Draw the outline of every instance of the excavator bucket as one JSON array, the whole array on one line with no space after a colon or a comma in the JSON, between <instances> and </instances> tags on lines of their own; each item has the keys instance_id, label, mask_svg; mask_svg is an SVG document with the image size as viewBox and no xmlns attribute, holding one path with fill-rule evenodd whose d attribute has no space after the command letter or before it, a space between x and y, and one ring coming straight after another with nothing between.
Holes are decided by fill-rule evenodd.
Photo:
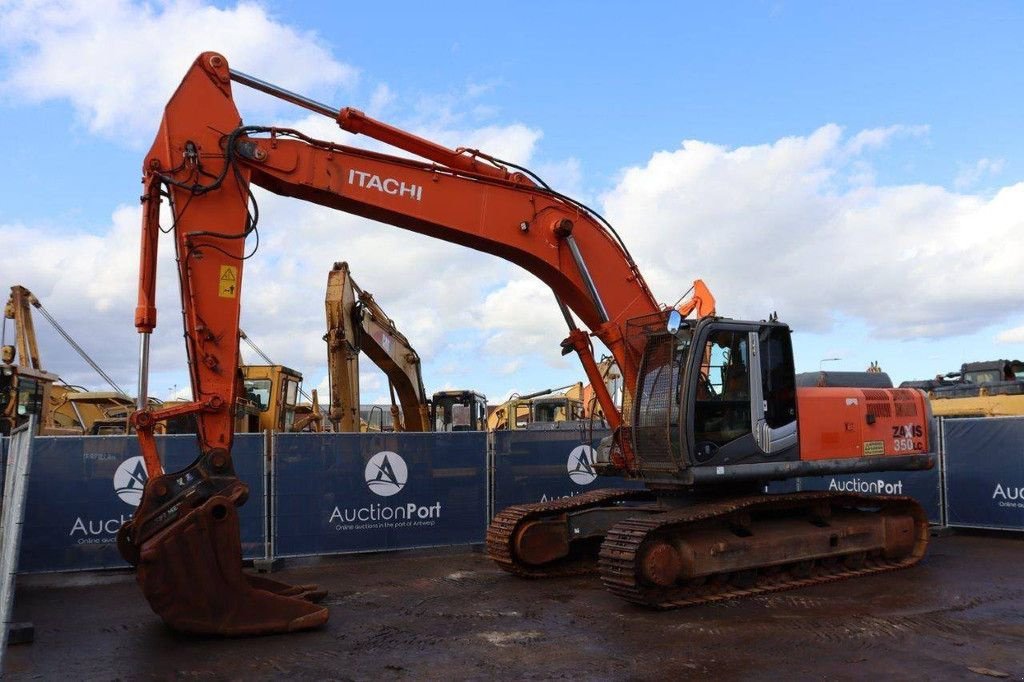
<instances>
[{"instance_id":1,"label":"excavator bucket","mask_svg":"<svg viewBox=\"0 0 1024 682\"><path fill-rule=\"evenodd\" d=\"M168 491L168 479L181 482L189 474L178 473L149 480L143 502L132 521L125 525L118 539L122 555L137 566L137 580L153 610L173 629L192 634L238 636L302 631L323 625L328 619L328 608L315 604L327 594L315 585L291 585L243 572L238 507L247 498L248 488L236 478L210 496L190 507L189 498L203 495L163 495L164 504L157 503L157 491ZM168 515L176 516L173 521L152 532ZM136 534L144 538L137 545L133 539Z\"/></svg>"}]
</instances>

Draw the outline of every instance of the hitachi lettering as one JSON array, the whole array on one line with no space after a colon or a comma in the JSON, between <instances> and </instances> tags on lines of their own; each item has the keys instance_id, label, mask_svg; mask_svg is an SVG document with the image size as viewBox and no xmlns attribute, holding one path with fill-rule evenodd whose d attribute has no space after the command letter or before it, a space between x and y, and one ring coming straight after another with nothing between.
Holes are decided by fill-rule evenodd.
<instances>
[{"instance_id":1,"label":"hitachi lettering","mask_svg":"<svg viewBox=\"0 0 1024 682\"><path fill-rule=\"evenodd\" d=\"M371 173L350 169L348 183L367 189L373 189L389 195L410 198L420 202L422 196L422 186L405 183L393 178L386 178L382 179L377 175Z\"/></svg>"}]
</instances>

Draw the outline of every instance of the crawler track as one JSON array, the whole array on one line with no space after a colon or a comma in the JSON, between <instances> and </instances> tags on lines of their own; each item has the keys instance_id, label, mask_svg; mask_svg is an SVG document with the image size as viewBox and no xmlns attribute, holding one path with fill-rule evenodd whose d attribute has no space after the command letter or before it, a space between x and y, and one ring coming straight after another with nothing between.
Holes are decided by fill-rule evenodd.
<instances>
[{"instance_id":1,"label":"crawler track","mask_svg":"<svg viewBox=\"0 0 1024 682\"><path fill-rule=\"evenodd\" d=\"M837 495L825 492L739 498L632 518L617 524L607 534L600 550L600 571L602 581L610 591L633 603L661 609L673 608L829 582L850 577L900 569L916 564L924 555L929 535L927 520L921 507L913 499L905 497L882 498L853 495ZM910 553L898 559L887 559L879 553L831 557L818 561L800 561L728 574L711 575L668 587L653 586L642 578L641 557L645 543L655 538L677 537L696 524L708 524L734 514L789 509L795 513L826 501L835 509L851 510L864 508L882 511L899 511L909 513L914 519L914 544Z\"/></svg>"},{"instance_id":2,"label":"crawler track","mask_svg":"<svg viewBox=\"0 0 1024 682\"><path fill-rule=\"evenodd\" d=\"M643 490L599 489L568 498L557 499L541 503L510 506L496 515L488 527L486 542L489 557L503 569L517 576L533 578L555 577L598 572L596 557L580 554L543 566L531 566L520 561L515 557L512 549L514 536L518 528L530 520L548 516L626 501L653 500L653 493Z\"/></svg>"}]
</instances>

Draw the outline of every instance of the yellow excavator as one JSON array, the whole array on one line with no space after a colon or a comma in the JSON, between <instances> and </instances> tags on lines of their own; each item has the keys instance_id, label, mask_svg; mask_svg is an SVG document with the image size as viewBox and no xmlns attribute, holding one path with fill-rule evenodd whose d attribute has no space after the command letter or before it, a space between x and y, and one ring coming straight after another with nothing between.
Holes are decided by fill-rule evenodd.
<instances>
[{"instance_id":1,"label":"yellow excavator","mask_svg":"<svg viewBox=\"0 0 1024 682\"><path fill-rule=\"evenodd\" d=\"M488 430L519 430L533 427L540 428L557 423L584 419L583 388L582 381L569 385L551 389L546 389L523 395L515 394L491 411L487 419Z\"/></svg>"},{"instance_id":2,"label":"yellow excavator","mask_svg":"<svg viewBox=\"0 0 1024 682\"><path fill-rule=\"evenodd\" d=\"M269 363L260 365L244 364L239 365L239 373L243 388L235 407L234 433L260 433L268 430L278 432L323 431L323 419L315 388L307 404L298 399L303 394L301 386L303 375L298 371L283 365ZM168 419L168 433L195 433L194 421L190 415ZM169 401L162 404L166 407L173 406L181 401Z\"/></svg>"},{"instance_id":3,"label":"yellow excavator","mask_svg":"<svg viewBox=\"0 0 1024 682\"><path fill-rule=\"evenodd\" d=\"M577 382L560 388L547 389L524 395L515 394L506 401L489 412L487 423L490 431L501 430L536 429L557 428L557 424L569 421L592 421L597 425L604 425L602 412L597 402L593 385ZM598 364L601 379L611 394L616 395L621 389L621 375L612 356L604 356Z\"/></svg>"},{"instance_id":4,"label":"yellow excavator","mask_svg":"<svg viewBox=\"0 0 1024 682\"><path fill-rule=\"evenodd\" d=\"M917 388L927 392L933 415L945 417L974 417L1019 416L1024 415L1024 361L1000 359L988 361L963 363L959 371L936 376L934 380L915 380L902 382L899 388Z\"/></svg>"},{"instance_id":5,"label":"yellow excavator","mask_svg":"<svg viewBox=\"0 0 1024 682\"><path fill-rule=\"evenodd\" d=\"M240 329L239 336L266 364L239 364L242 381L242 399L236 409L236 432L262 432L268 430L282 432L323 431L323 420L316 389L311 391L312 396L306 396L301 386L303 377L297 370L273 362L251 339L244 331ZM300 402L300 395L310 401L304 404Z\"/></svg>"},{"instance_id":6,"label":"yellow excavator","mask_svg":"<svg viewBox=\"0 0 1024 682\"><path fill-rule=\"evenodd\" d=\"M4 308L2 351L0 355L0 434L7 435L31 415L37 415L38 435L115 435L130 432L129 417L135 409L135 403L85 352L25 286L14 285ZM287 431L317 430L322 420L315 392L309 408L296 400L301 391L302 374L282 365L274 364L267 359L267 365L240 365L240 371L245 389L236 409L236 433L252 433L266 430ZM42 368L32 310L34 308L47 318L57 331L114 390L110 391L90 391L63 383L59 376ZM161 424L161 432L194 433L194 426L188 417ZM14 344L6 345L7 320L13 322ZM173 402L161 403L150 397L150 403L171 406ZM250 346L262 354L250 341Z\"/></svg>"},{"instance_id":7,"label":"yellow excavator","mask_svg":"<svg viewBox=\"0 0 1024 682\"><path fill-rule=\"evenodd\" d=\"M423 384L420 359L405 335L398 331L396 324L383 310L371 294L359 287L352 277L347 262L336 262L329 273L325 302L327 325L328 372L330 388L330 405L329 418L335 430L345 432L365 431L372 428L372 412L365 421L361 418L359 380L359 355L362 351L387 376L391 401L391 428L397 431L430 431L430 403ZM382 413L377 429L387 430Z\"/></svg>"},{"instance_id":8,"label":"yellow excavator","mask_svg":"<svg viewBox=\"0 0 1024 682\"><path fill-rule=\"evenodd\" d=\"M135 403L95 363L46 310L35 295L23 286L14 284L4 308L2 348L0 352L0 435L6 435L33 415L37 416L38 435L69 435L125 433L128 427L128 417ZM88 391L62 383L59 376L42 368L32 312L33 308L39 310L74 349L113 387L114 391ZM7 320L13 322L14 344L6 344Z\"/></svg>"}]
</instances>

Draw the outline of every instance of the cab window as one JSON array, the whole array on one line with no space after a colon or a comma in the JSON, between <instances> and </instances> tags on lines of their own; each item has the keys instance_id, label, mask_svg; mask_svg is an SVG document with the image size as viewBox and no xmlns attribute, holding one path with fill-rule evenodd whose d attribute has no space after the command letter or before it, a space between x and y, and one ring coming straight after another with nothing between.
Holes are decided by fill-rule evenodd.
<instances>
[{"instance_id":1,"label":"cab window","mask_svg":"<svg viewBox=\"0 0 1024 682\"><path fill-rule=\"evenodd\" d=\"M750 402L750 383L748 334L741 331L719 330L711 332L705 345L696 390L694 421L695 441L706 441L721 446L751 433Z\"/></svg>"},{"instance_id":2,"label":"cab window","mask_svg":"<svg viewBox=\"0 0 1024 682\"><path fill-rule=\"evenodd\" d=\"M535 422L555 422L565 419L563 406L557 403L551 402L538 404L535 409Z\"/></svg>"},{"instance_id":3,"label":"cab window","mask_svg":"<svg viewBox=\"0 0 1024 682\"><path fill-rule=\"evenodd\" d=\"M41 414L42 398L42 387L38 381L20 376L18 383L18 391L17 412L18 416L35 415Z\"/></svg>"},{"instance_id":4,"label":"cab window","mask_svg":"<svg viewBox=\"0 0 1024 682\"><path fill-rule=\"evenodd\" d=\"M288 406L294 406L297 404L298 388L298 382L290 380L286 381L286 395L285 404Z\"/></svg>"},{"instance_id":5,"label":"cab window","mask_svg":"<svg viewBox=\"0 0 1024 682\"><path fill-rule=\"evenodd\" d=\"M451 408L452 422L453 430L460 431L470 430L471 424L471 418L472 414L470 405L462 403L454 403Z\"/></svg>"},{"instance_id":6,"label":"cab window","mask_svg":"<svg viewBox=\"0 0 1024 682\"><path fill-rule=\"evenodd\" d=\"M244 381L245 397L256 405L261 412L265 412L269 409L271 396L272 384L269 379L248 379Z\"/></svg>"},{"instance_id":7,"label":"cab window","mask_svg":"<svg viewBox=\"0 0 1024 682\"><path fill-rule=\"evenodd\" d=\"M517 403L515 406L515 424L516 428L525 428L530 422L531 417L530 412L530 405L527 403Z\"/></svg>"},{"instance_id":8,"label":"cab window","mask_svg":"<svg viewBox=\"0 0 1024 682\"><path fill-rule=\"evenodd\" d=\"M772 429L783 427L796 419L796 393L795 376L791 343L788 330L778 327L762 328L760 335L760 358L762 377L762 394L765 400L765 421Z\"/></svg>"}]
</instances>

